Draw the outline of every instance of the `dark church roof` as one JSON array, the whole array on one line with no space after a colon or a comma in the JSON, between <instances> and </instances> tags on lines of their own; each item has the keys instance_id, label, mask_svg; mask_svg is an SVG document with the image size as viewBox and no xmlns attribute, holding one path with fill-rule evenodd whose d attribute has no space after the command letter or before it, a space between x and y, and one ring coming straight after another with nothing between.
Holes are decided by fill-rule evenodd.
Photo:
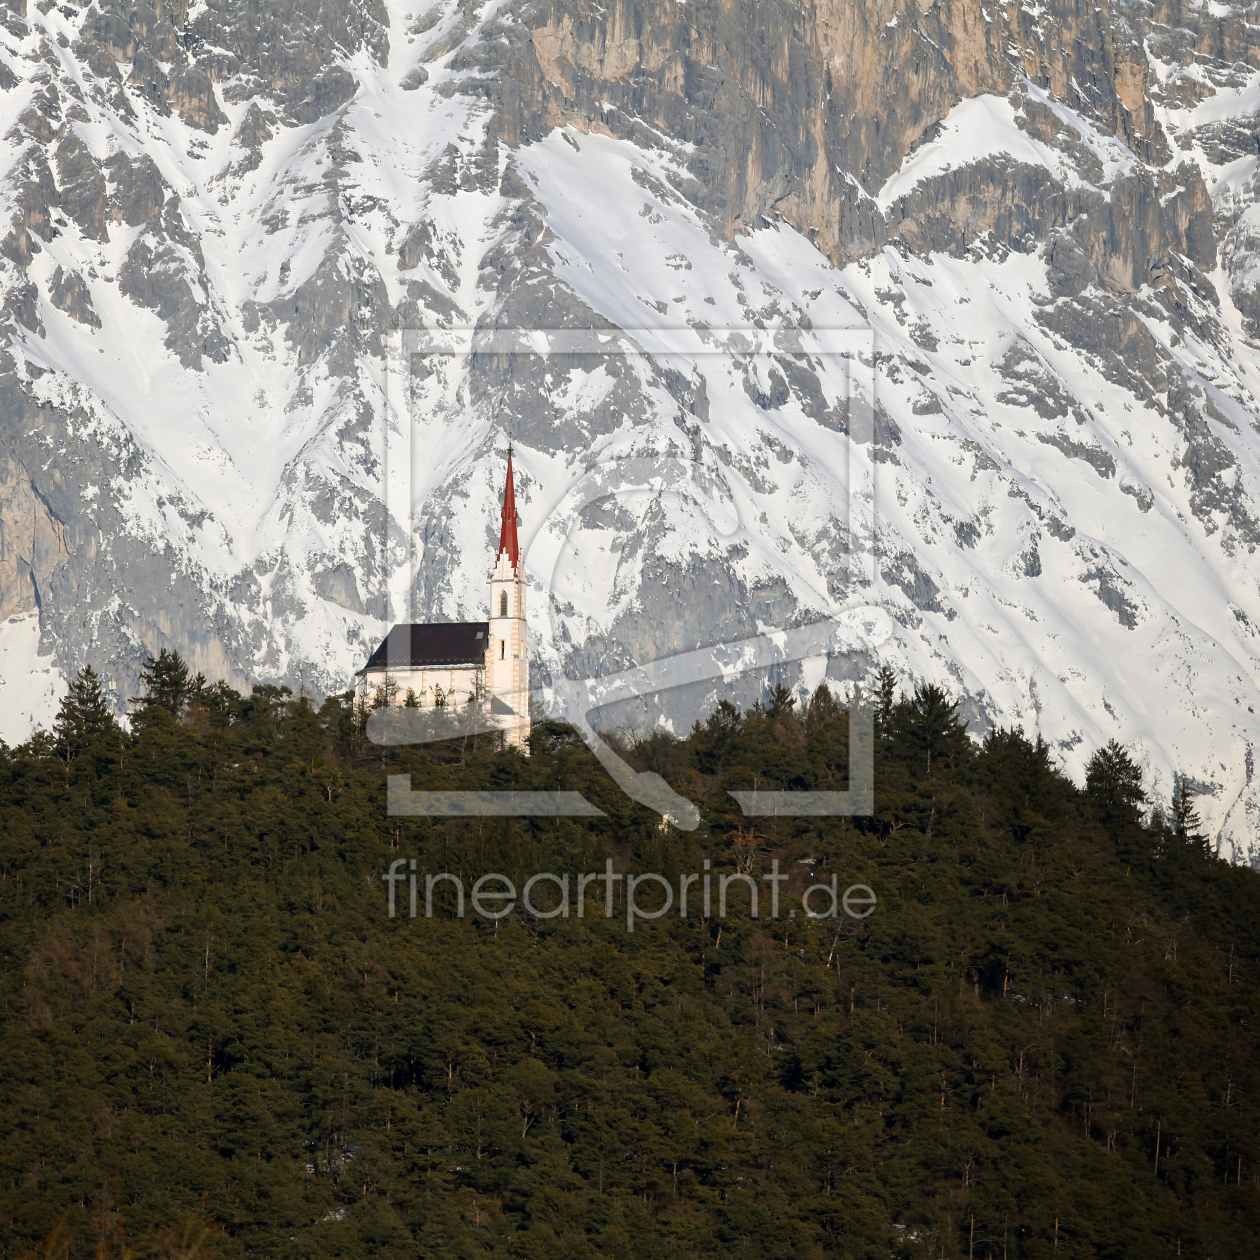
<instances>
[{"instance_id":1,"label":"dark church roof","mask_svg":"<svg viewBox=\"0 0 1260 1260\"><path fill-rule=\"evenodd\" d=\"M488 638L488 621L469 623L399 624L392 628L386 638L368 660L365 670L378 669L437 667L484 664Z\"/></svg>"}]
</instances>

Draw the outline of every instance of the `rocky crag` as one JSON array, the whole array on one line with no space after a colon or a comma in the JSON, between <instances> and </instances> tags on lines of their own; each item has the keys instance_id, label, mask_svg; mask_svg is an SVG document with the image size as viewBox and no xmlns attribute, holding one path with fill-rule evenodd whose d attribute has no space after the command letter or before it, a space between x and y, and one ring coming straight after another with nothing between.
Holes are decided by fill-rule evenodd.
<instances>
[{"instance_id":1,"label":"rocky crag","mask_svg":"<svg viewBox=\"0 0 1260 1260\"><path fill-rule=\"evenodd\" d=\"M41 4L1 9L0 352L0 701L13 739L49 715L48 673L92 663L129 695L144 651L174 645L209 675L341 689L410 587L419 617L480 616L505 433L518 443L523 520L552 566L534 576L540 678L593 674L862 607L878 611L833 659L783 671L794 682L855 681L882 659L963 694L976 726L1018 722L1045 735L1074 773L1094 746L1114 735L1142 752L1156 799L1186 774L1225 851L1255 860L1260 829L1260 557L1260 71L1255 4L809 4L281 2ZM408 358L398 391L399 329L603 328L609 354ZM831 355L731 340L732 329L871 329L874 351ZM386 435L392 422L410 435L412 516L386 534ZM603 499L573 489L630 461L676 461L690 471ZM644 353L645 330L688 329L706 353ZM875 487L850 513L859 468ZM420 568L406 579L408 530Z\"/></svg>"}]
</instances>

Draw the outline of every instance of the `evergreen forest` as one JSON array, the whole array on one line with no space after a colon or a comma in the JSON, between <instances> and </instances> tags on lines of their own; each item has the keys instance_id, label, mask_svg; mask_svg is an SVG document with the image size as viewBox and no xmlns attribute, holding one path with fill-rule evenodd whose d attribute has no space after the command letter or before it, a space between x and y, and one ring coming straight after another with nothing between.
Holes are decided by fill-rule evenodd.
<instances>
[{"instance_id":1,"label":"evergreen forest","mask_svg":"<svg viewBox=\"0 0 1260 1260\"><path fill-rule=\"evenodd\" d=\"M970 739L949 696L931 685L902 690L888 671L857 702L873 711L877 795L871 817L743 817L731 789L834 790L848 785L849 713L824 686L805 701L778 687L744 713L723 702L684 737L623 735L617 749L700 806L700 827L683 832L624 797L570 727L536 721L527 758L486 733L417 746L379 747L365 737L366 706L347 693L317 704L270 685L243 696L164 652L150 661L126 731L90 669L75 680L53 729L0 752L0 929L4 956L0 1087L0 1257L185 1257L410 1260L820 1260L832 1258L1255 1258L1260 1243L1260 875L1212 854L1184 783L1161 809L1124 747L1098 748L1082 789L1062 774L1050 748L1014 729ZM401 859L403 873L507 874L518 889L535 872L648 872L785 873L784 907L816 883L867 884L878 900L867 917L770 916L734 884L727 916L674 912L625 928L623 883L606 918L601 883L584 917L458 914L451 883L437 884L432 917L409 915L404 883L391 919L384 874ZM393 818L386 811L386 777L408 773L413 789L575 790L604 812L591 818Z\"/></svg>"}]
</instances>

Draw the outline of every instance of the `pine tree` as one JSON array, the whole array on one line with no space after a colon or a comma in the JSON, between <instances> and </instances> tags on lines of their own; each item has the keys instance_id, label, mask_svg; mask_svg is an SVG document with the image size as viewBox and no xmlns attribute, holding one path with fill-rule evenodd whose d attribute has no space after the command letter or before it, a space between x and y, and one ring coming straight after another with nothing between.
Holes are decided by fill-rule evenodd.
<instances>
[{"instance_id":1,"label":"pine tree","mask_svg":"<svg viewBox=\"0 0 1260 1260\"><path fill-rule=\"evenodd\" d=\"M95 742L116 743L122 732L113 713L112 707L101 686L99 677L90 665L85 665L79 672L62 701L53 728L61 753L68 765L74 756Z\"/></svg>"},{"instance_id":2,"label":"pine tree","mask_svg":"<svg viewBox=\"0 0 1260 1260\"><path fill-rule=\"evenodd\" d=\"M744 720L736 706L723 698L702 725L697 721L693 729L692 738L698 768L705 773L716 773L726 761L736 742Z\"/></svg>"},{"instance_id":3,"label":"pine tree","mask_svg":"<svg viewBox=\"0 0 1260 1260\"><path fill-rule=\"evenodd\" d=\"M1021 841L1033 830L1060 816L1069 794L1066 780L1057 772L1049 747L1040 735L1030 742L1020 726L1012 729L995 728L987 734L981 747L979 769L988 794L999 807L1006 822Z\"/></svg>"},{"instance_id":4,"label":"pine tree","mask_svg":"<svg viewBox=\"0 0 1260 1260\"><path fill-rule=\"evenodd\" d=\"M1113 738L1090 758L1086 772L1086 795L1099 813L1105 826L1114 833L1118 827L1135 825L1141 823L1141 808L1147 799L1142 784L1142 771L1124 748Z\"/></svg>"},{"instance_id":5,"label":"pine tree","mask_svg":"<svg viewBox=\"0 0 1260 1260\"><path fill-rule=\"evenodd\" d=\"M1193 804L1193 799L1184 777L1178 773L1175 777L1171 811L1167 821L1174 835L1178 841L1205 855L1209 854L1208 837L1200 831L1202 821Z\"/></svg>"},{"instance_id":6,"label":"pine tree","mask_svg":"<svg viewBox=\"0 0 1260 1260\"><path fill-rule=\"evenodd\" d=\"M370 702L371 710L377 710L383 708L390 708L396 704L399 691L399 683L392 675L387 673L382 680L373 690Z\"/></svg>"},{"instance_id":7,"label":"pine tree","mask_svg":"<svg viewBox=\"0 0 1260 1260\"><path fill-rule=\"evenodd\" d=\"M767 711L768 715L776 721L782 720L790 716L795 705L796 700L790 689L779 683L773 689Z\"/></svg>"},{"instance_id":8,"label":"pine tree","mask_svg":"<svg viewBox=\"0 0 1260 1260\"><path fill-rule=\"evenodd\" d=\"M894 671L887 666L882 666L877 674L874 691L876 700L875 711L875 724L877 733L883 738L892 738L892 720L897 694L897 680Z\"/></svg>"},{"instance_id":9,"label":"pine tree","mask_svg":"<svg viewBox=\"0 0 1260 1260\"><path fill-rule=\"evenodd\" d=\"M179 653L163 648L156 658L149 654L141 671L141 680L145 688L145 693L138 697L132 697L132 701L144 707L160 707L177 718L193 694L194 684L190 679L188 668Z\"/></svg>"},{"instance_id":10,"label":"pine tree","mask_svg":"<svg viewBox=\"0 0 1260 1260\"><path fill-rule=\"evenodd\" d=\"M806 724L811 729L821 728L844 713L845 709L836 698L826 683L821 683L811 697L806 710ZM860 693L855 691L853 709L858 708L861 702Z\"/></svg>"},{"instance_id":11,"label":"pine tree","mask_svg":"<svg viewBox=\"0 0 1260 1260\"><path fill-rule=\"evenodd\" d=\"M224 729L239 717L246 703L241 694L221 680L208 685L199 673L191 682L188 704L198 708L213 728Z\"/></svg>"},{"instance_id":12,"label":"pine tree","mask_svg":"<svg viewBox=\"0 0 1260 1260\"><path fill-rule=\"evenodd\" d=\"M952 765L965 758L970 750L965 724L958 716L958 701L952 701L943 689L930 682L918 686L901 716L905 741L921 756L924 772L930 776L944 765Z\"/></svg>"}]
</instances>

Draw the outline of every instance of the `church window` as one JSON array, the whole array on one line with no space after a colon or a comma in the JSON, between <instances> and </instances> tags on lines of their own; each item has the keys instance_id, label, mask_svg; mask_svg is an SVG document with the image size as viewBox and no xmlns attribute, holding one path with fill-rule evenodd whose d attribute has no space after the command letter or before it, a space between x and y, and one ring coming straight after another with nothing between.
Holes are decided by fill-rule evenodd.
<instances>
[{"instance_id":1,"label":"church window","mask_svg":"<svg viewBox=\"0 0 1260 1260\"><path fill-rule=\"evenodd\" d=\"M505 641L501 639L500 644L500 659L505 659Z\"/></svg>"},{"instance_id":2,"label":"church window","mask_svg":"<svg viewBox=\"0 0 1260 1260\"><path fill-rule=\"evenodd\" d=\"M506 590L500 591L500 610L499 615L506 618L508 614L508 594Z\"/></svg>"}]
</instances>

